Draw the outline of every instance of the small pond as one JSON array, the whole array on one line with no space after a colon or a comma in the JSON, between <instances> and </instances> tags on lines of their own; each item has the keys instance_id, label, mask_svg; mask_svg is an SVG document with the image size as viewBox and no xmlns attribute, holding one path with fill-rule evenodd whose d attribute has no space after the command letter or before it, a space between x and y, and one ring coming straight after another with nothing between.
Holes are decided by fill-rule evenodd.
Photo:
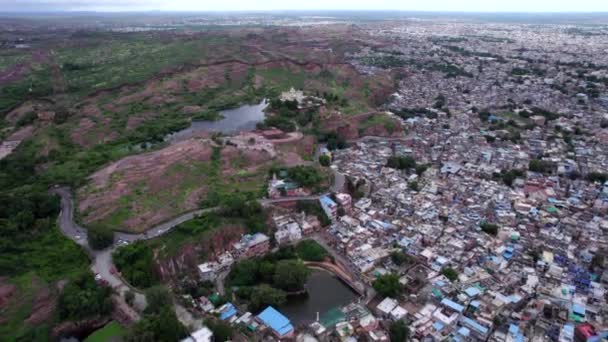
<instances>
[{"instance_id":1,"label":"small pond","mask_svg":"<svg viewBox=\"0 0 608 342\"><path fill-rule=\"evenodd\" d=\"M279 308L279 311L291 320L292 324L313 323L316 319L317 311L321 315L334 308L343 306L355 300L358 296L353 290L332 274L323 270L313 269L306 286L308 291L308 295L290 297L287 303Z\"/></svg>"},{"instance_id":2,"label":"small pond","mask_svg":"<svg viewBox=\"0 0 608 342\"><path fill-rule=\"evenodd\" d=\"M258 104L248 105L243 105L237 108L228 110L221 111L222 119L215 121L204 121L194 120L189 127L173 134L170 138L177 140L187 139L194 136L200 132L220 132L226 134L235 133L241 131L249 131L255 129L257 123L265 120L265 110L268 105L267 99Z\"/></svg>"}]
</instances>

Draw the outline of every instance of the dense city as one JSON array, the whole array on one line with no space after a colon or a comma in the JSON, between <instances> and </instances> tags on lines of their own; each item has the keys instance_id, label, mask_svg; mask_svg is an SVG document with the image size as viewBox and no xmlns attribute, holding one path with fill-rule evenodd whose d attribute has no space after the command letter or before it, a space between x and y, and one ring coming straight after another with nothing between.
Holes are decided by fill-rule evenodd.
<instances>
[{"instance_id":1,"label":"dense city","mask_svg":"<svg viewBox=\"0 0 608 342\"><path fill-rule=\"evenodd\" d=\"M258 16L193 18L145 24L103 24L101 31L116 34L144 34L186 29L187 40L208 39L227 49L204 63L126 88L97 89L74 106L87 115L58 123L55 103L70 97L54 89L55 100L32 98L10 108L4 116L0 159L8 171L36 140L46 153L31 170L43 175L40 186L59 201L47 214L40 205L29 222L37 227L55 217L61 234L74 242L63 251L86 253L92 264L81 266L94 277L92 281L45 278L47 294L58 292L59 301L24 318L26 327L9 317L20 297L40 304L41 291L18 297L26 278L23 271L1 264L11 278L0 277L1 323L13 324L26 333L28 322L48 323L56 306L63 323L52 329L53 338L74 341L95 331L114 336L106 341L391 341L602 342L608 337L608 25L593 21L577 24L566 21L536 23L483 18L412 18L359 20L348 16ZM121 122L127 135L148 119L169 120L169 114L154 115L168 103L188 118L187 125L139 132L115 150L95 150L95 144L122 144L111 132L94 125L117 127L111 112L133 115ZM65 138L83 146L74 156L94 151L76 162L92 161L93 167L66 169L55 166L77 163L62 149ZM87 290L89 303L102 307L79 326L80 294ZM192 32L212 25L243 28L224 36L201 37ZM28 51L37 40L3 40L5 48ZM5 211L0 217L18 230L28 218ZM239 56L217 63L231 53L261 58L261 62L243 67ZM69 71L90 68L71 60L60 65L69 86ZM1 83L31 68L22 64L11 72L0 69ZM178 97L185 92L212 92L203 98ZM22 187L1 198L7 204L28 187ZM20 184L7 170L2 184ZM233 51L228 39L242 39L243 46ZM75 130L65 137L47 127ZM267 29L279 42L261 39ZM60 177L64 169L81 178ZM54 52L39 59L61 59ZM222 63L233 63L225 69L212 69Z\"/></svg>"}]
</instances>

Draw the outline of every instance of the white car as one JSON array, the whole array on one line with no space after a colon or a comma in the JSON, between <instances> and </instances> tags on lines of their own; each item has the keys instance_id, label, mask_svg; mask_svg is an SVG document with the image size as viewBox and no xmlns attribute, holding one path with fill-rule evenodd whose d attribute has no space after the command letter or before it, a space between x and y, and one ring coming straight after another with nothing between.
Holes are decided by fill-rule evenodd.
<instances>
[{"instance_id":1,"label":"white car","mask_svg":"<svg viewBox=\"0 0 608 342\"><path fill-rule=\"evenodd\" d=\"M100 274L96 274L94 278L96 282L97 281L100 281L102 278Z\"/></svg>"}]
</instances>

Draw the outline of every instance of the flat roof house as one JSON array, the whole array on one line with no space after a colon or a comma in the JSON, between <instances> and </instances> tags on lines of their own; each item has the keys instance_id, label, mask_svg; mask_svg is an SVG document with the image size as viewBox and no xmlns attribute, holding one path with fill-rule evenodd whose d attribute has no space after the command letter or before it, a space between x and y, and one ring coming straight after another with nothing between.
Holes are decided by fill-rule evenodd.
<instances>
[{"instance_id":1,"label":"flat roof house","mask_svg":"<svg viewBox=\"0 0 608 342\"><path fill-rule=\"evenodd\" d=\"M269 306L256 317L261 321L261 322L272 330L274 335L279 338L288 338L293 336L294 332L294 328L289 319L283 315L271 306Z\"/></svg>"}]
</instances>

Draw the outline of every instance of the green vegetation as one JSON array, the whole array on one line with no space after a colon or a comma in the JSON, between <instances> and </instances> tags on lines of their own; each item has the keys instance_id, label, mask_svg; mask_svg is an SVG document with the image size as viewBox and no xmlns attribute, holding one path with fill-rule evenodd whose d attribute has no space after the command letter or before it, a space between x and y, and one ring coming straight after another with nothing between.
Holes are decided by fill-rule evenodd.
<instances>
[{"instance_id":1,"label":"green vegetation","mask_svg":"<svg viewBox=\"0 0 608 342\"><path fill-rule=\"evenodd\" d=\"M47 281L53 281L68 278L72 275L76 275L88 268L88 259L83 251L73 242L62 236L55 224L55 219L59 211L59 197L49 195L45 192L36 192L35 190L29 193L0 194L0 231L3 237L0 241L0 274L11 277L23 275L29 272L33 272Z\"/></svg>"},{"instance_id":2,"label":"green vegetation","mask_svg":"<svg viewBox=\"0 0 608 342\"><path fill-rule=\"evenodd\" d=\"M237 296L242 300L248 301L248 309L254 312L258 312L269 306L277 307L284 304L286 301L287 295L285 291L272 287L267 284L262 284L254 287L242 287L237 290Z\"/></svg>"},{"instance_id":3,"label":"green vegetation","mask_svg":"<svg viewBox=\"0 0 608 342\"><path fill-rule=\"evenodd\" d=\"M408 62L396 56L390 55L380 55L378 56L373 56L365 57L361 59L362 64L376 67L384 69L389 69L402 67L408 64Z\"/></svg>"},{"instance_id":4,"label":"green vegetation","mask_svg":"<svg viewBox=\"0 0 608 342\"><path fill-rule=\"evenodd\" d=\"M361 122L359 128L360 132L365 132L368 128L376 126L380 126L384 128L389 134L395 133L396 129L397 131L398 124L395 119L385 114L376 114L378 115L373 115L369 117Z\"/></svg>"},{"instance_id":5,"label":"green vegetation","mask_svg":"<svg viewBox=\"0 0 608 342\"><path fill-rule=\"evenodd\" d=\"M300 261L296 260L280 260L276 266L273 280L275 285L286 291L298 291L302 290L307 280L310 273L309 269Z\"/></svg>"},{"instance_id":6,"label":"green vegetation","mask_svg":"<svg viewBox=\"0 0 608 342\"><path fill-rule=\"evenodd\" d=\"M387 162L386 167L402 170L410 170L416 168L417 165L416 162L412 157L408 156L392 156L388 158Z\"/></svg>"},{"instance_id":7,"label":"green vegetation","mask_svg":"<svg viewBox=\"0 0 608 342\"><path fill-rule=\"evenodd\" d=\"M395 114L399 116L403 119L406 120L412 118L423 116L424 116L430 119L436 119L438 116L436 112L426 108L417 107L415 108L400 108L402 109L396 111Z\"/></svg>"},{"instance_id":8,"label":"green vegetation","mask_svg":"<svg viewBox=\"0 0 608 342\"><path fill-rule=\"evenodd\" d=\"M399 276L396 274L391 273L379 276L372 284L373 288L383 297L391 297L395 298L402 293L403 289L399 281Z\"/></svg>"},{"instance_id":9,"label":"green vegetation","mask_svg":"<svg viewBox=\"0 0 608 342\"><path fill-rule=\"evenodd\" d=\"M85 272L76 277L65 286L59 298L59 315L62 320L70 319L71 320L81 320L86 318L99 316L108 314L112 311L113 305L110 296L112 291L111 288L97 284L89 272Z\"/></svg>"},{"instance_id":10,"label":"green vegetation","mask_svg":"<svg viewBox=\"0 0 608 342\"><path fill-rule=\"evenodd\" d=\"M323 209L318 201L298 201L296 207L299 212L304 212L309 215L314 215L318 218L320 222L323 227L329 226L331 223L331 219L327 215Z\"/></svg>"},{"instance_id":11,"label":"green vegetation","mask_svg":"<svg viewBox=\"0 0 608 342\"><path fill-rule=\"evenodd\" d=\"M499 228L496 224L494 224L486 222L482 222L479 227L483 230L482 231L490 235L496 236L498 234Z\"/></svg>"},{"instance_id":12,"label":"green vegetation","mask_svg":"<svg viewBox=\"0 0 608 342\"><path fill-rule=\"evenodd\" d=\"M500 174L495 174L494 177L503 181L505 185L509 186L510 188L515 180L515 179L520 178L524 176L524 171L519 170L515 169L510 169L512 170L501 170Z\"/></svg>"},{"instance_id":13,"label":"green vegetation","mask_svg":"<svg viewBox=\"0 0 608 342\"><path fill-rule=\"evenodd\" d=\"M321 185L321 184L325 179L321 173L318 169L312 166L298 166L288 169L288 177L303 187L311 188L315 188Z\"/></svg>"},{"instance_id":14,"label":"green vegetation","mask_svg":"<svg viewBox=\"0 0 608 342\"><path fill-rule=\"evenodd\" d=\"M132 285L138 288L147 288L157 283L158 279L154 270L153 263L153 251L144 241L138 241L118 249L113 254L113 261L117 268L125 279Z\"/></svg>"},{"instance_id":15,"label":"green vegetation","mask_svg":"<svg viewBox=\"0 0 608 342\"><path fill-rule=\"evenodd\" d=\"M205 319L204 325L208 327L213 333L214 341L221 342L230 341L235 333L231 325L218 319Z\"/></svg>"},{"instance_id":16,"label":"green vegetation","mask_svg":"<svg viewBox=\"0 0 608 342\"><path fill-rule=\"evenodd\" d=\"M149 288L145 290L145 296L148 304L146 307L146 313L158 313L162 307L168 307L172 306L172 302L171 295L168 289L161 285L157 285Z\"/></svg>"},{"instance_id":17,"label":"green vegetation","mask_svg":"<svg viewBox=\"0 0 608 342\"><path fill-rule=\"evenodd\" d=\"M296 252L301 259L307 261L315 261L317 262L324 261L328 255L328 253L325 248L320 245L314 240L304 240L299 243L296 247Z\"/></svg>"},{"instance_id":18,"label":"green vegetation","mask_svg":"<svg viewBox=\"0 0 608 342\"><path fill-rule=\"evenodd\" d=\"M331 164L331 159L328 155L324 154L319 156L319 164L324 167L329 167Z\"/></svg>"},{"instance_id":19,"label":"green vegetation","mask_svg":"<svg viewBox=\"0 0 608 342\"><path fill-rule=\"evenodd\" d=\"M92 226L88 229L87 236L89 244L93 249L98 250L102 250L112 245L114 241L114 235L113 231L97 226Z\"/></svg>"},{"instance_id":20,"label":"green vegetation","mask_svg":"<svg viewBox=\"0 0 608 342\"><path fill-rule=\"evenodd\" d=\"M409 255L401 251L397 251L392 253L391 254L391 259L395 264L399 266L410 265L414 263L415 263L415 259Z\"/></svg>"},{"instance_id":21,"label":"green vegetation","mask_svg":"<svg viewBox=\"0 0 608 342\"><path fill-rule=\"evenodd\" d=\"M555 166L552 162L543 160L536 159L529 161L529 170L533 172L536 172L545 174L549 174L553 171Z\"/></svg>"},{"instance_id":22,"label":"green vegetation","mask_svg":"<svg viewBox=\"0 0 608 342\"><path fill-rule=\"evenodd\" d=\"M51 73L49 67L37 66L24 79L4 85L0 89L0 115L4 114L14 107L25 101L50 95L52 91Z\"/></svg>"},{"instance_id":23,"label":"green vegetation","mask_svg":"<svg viewBox=\"0 0 608 342\"><path fill-rule=\"evenodd\" d=\"M458 272L452 268L450 267L445 267L441 270L441 274L443 275L451 281L454 282L458 280Z\"/></svg>"},{"instance_id":24,"label":"green vegetation","mask_svg":"<svg viewBox=\"0 0 608 342\"><path fill-rule=\"evenodd\" d=\"M144 313L143 319L131 327L126 337L126 341L171 341L180 340L188 335L187 330L178 320L174 310L171 296L168 290L160 285L146 289L145 293L148 304Z\"/></svg>"},{"instance_id":25,"label":"green vegetation","mask_svg":"<svg viewBox=\"0 0 608 342\"><path fill-rule=\"evenodd\" d=\"M417 192L421 190L421 188L420 184L416 181L413 181L408 183L408 188L413 191Z\"/></svg>"},{"instance_id":26,"label":"green vegetation","mask_svg":"<svg viewBox=\"0 0 608 342\"><path fill-rule=\"evenodd\" d=\"M126 334L126 330L118 322L112 321L104 326L104 327L96 331L85 339L84 342L105 342L114 340L122 337Z\"/></svg>"},{"instance_id":27,"label":"green vegetation","mask_svg":"<svg viewBox=\"0 0 608 342\"><path fill-rule=\"evenodd\" d=\"M516 67L511 70L511 75L516 76L521 76L534 75L539 77L543 77L546 73L546 71L538 68L532 67L528 69Z\"/></svg>"},{"instance_id":28,"label":"green vegetation","mask_svg":"<svg viewBox=\"0 0 608 342\"><path fill-rule=\"evenodd\" d=\"M130 342L151 341L178 341L184 338L188 335L187 329L179 322L173 309L171 306L163 306L158 308L152 313L145 314L144 317L131 328L125 338L125 340Z\"/></svg>"},{"instance_id":29,"label":"green vegetation","mask_svg":"<svg viewBox=\"0 0 608 342\"><path fill-rule=\"evenodd\" d=\"M318 135L318 142L326 143L327 149L332 150L341 149L345 149L349 147L349 145L345 138L337 133L336 131L330 131L332 132L322 133Z\"/></svg>"},{"instance_id":30,"label":"green vegetation","mask_svg":"<svg viewBox=\"0 0 608 342\"><path fill-rule=\"evenodd\" d=\"M404 320L401 320L391 323L389 330L390 342L405 342L409 341L409 337L410 331L407 325Z\"/></svg>"},{"instance_id":31,"label":"green vegetation","mask_svg":"<svg viewBox=\"0 0 608 342\"><path fill-rule=\"evenodd\" d=\"M240 262L233 267L227 279L227 285L239 287L236 294L239 299L245 301L249 306L249 310L258 311L269 305L280 305L284 303L288 292L297 292L302 291L310 273L309 269L297 258L298 256L292 248L285 248L274 254L270 254L262 258L254 258L245 260Z\"/></svg>"},{"instance_id":32,"label":"green vegetation","mask_svg":"<svg viewBox=\"0 0 608 342\"><path fill-rule=\"evenodd\" d=\"M607 182L608 180L608 174L606 173L596 172L592 172L588 174L587 175L586 179L590 182L595 182L603 184Z\"/></svg>"}]
</instances>

